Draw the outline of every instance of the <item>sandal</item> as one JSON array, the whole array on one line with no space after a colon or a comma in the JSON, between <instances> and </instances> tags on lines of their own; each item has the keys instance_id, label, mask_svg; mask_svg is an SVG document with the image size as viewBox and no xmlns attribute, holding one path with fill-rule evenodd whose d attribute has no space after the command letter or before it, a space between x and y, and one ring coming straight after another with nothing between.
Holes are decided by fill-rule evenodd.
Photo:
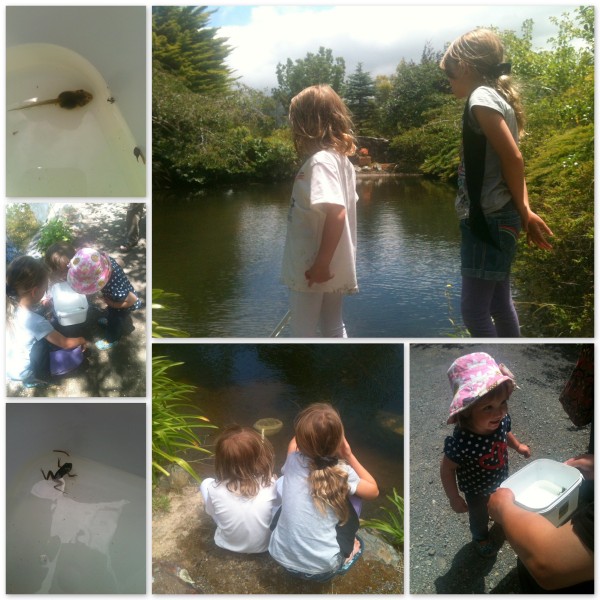
<instances>
[{"instance_id":1,"label":"sandal","mask_svg":"<svg viewBox=\"0 0 600 600\"><path fill-rule=\"evenodd\" d=\"M342 565L338 571L338 573L342 574L348 571L356 562L359 559L363 552L364 546L364 542L357 534L356 539L359 544L359 549L353 554L349 560Z\"/></svg>"},{"instance_id":2,"label":"sandal","mask_svg":"<svg viewBox=\"0 0 600 600\"><path fill-rule=\"evenodd\" d=\"M478 554L482 557L487 558L495 556L497 554L498 550L488 538L487 540L479 540L481 541L472 540L476 547Z\"/></svg>"}]
</instances>

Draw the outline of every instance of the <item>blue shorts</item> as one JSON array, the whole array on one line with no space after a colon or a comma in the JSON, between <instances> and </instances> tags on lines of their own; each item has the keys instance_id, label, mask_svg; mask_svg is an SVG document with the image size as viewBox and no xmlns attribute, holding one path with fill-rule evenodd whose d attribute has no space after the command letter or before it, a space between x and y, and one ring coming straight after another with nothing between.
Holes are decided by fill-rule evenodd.
<instances>
[{"instance_id":1,"label":"blue shorts","mask_svg":"<svg viewBox=\"0 0 600 600\"><path fill-rule=\"evenodd\" d=\"M516 253L518 237L521 230L521 218L511 201L501 209L485 216L491 236L498 243L498 248L486 242L475 236L468 224L468 220L464 219L460 221L461 241L461 275L485 280L502 281L509 276L512 263Z\"/></svg>"}]
</instances>

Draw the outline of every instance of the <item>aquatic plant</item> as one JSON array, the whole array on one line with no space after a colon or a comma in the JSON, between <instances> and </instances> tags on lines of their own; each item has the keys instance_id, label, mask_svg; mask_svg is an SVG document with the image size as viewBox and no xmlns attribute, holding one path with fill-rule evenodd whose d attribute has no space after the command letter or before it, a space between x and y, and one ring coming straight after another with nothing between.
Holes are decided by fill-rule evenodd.
<instances>
[{"instance_id":1,"label":"aquatic plant","mask_svg":"<svg viewBox=\"0 0 600 600\"><path fill-rule=\"evenodd\" d=\"M193 451L209 456L212 452L203 446L203 442L197 433L197 429L216 428L206 417L198 414L196 406L189 402L189 396L196 388L191 385L173 380L165 373L170 369L184 363L174 362L163 356L153 356L152 361L152 468L153 482L160 473L170 478L170 471L164 466L176 464L197 481L201 482L199 477L187 460L180 457L177 453Z\"/></svg>"},{"instance_id":2,"label":"aquatic plant","mask_svg":"<svg viewBox=\"0 0 600 600\"><path fill-rule=\"evenodd\" d=\"M379 507L384 511L385 515L382 519L369 519L361 520L361 526L367 528L374 529L382 532L386 538L392 545L402 547L404 542L404 499L397 492L394 487L391 495L386 495L387 500L392 504L392 507L385 506Z\"/></svg>"},{"instance_id":3,"label":"aquatic plant","mask_svg":"<svg viewBox=\"0 0 600 600\"><path fill-rule=\"evenodd\" d=\"M158 338L169 337L190 337L188 332L175 328L160 325L157 321L153 320L152 323L152 337ZM173 299L180 295L172 292L167 292L161 289L155 288L152 291L152 306L153 316L155 311L162 310L168 310L168 306L158 302L158 300Z\"/></svg>"}]
</instances>

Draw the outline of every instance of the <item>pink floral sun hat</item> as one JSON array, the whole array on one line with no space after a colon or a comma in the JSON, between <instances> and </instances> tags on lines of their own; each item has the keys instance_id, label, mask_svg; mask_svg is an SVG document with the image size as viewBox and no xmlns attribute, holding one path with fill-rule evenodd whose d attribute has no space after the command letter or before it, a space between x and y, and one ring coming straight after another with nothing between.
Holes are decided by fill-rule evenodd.
<instances>
[{"instance_id":1,"label":"pink floral sun hat","mask_svg":"<svg viewBox=\"0 0 600 600\"><path fill-rule=\"evenodd\" d=\"M516 386L515 377L505 365L497 363L488 353L477 352L460 357L454 361L447 372L453 392L453 399L450 406L450 415L446 424L451 424L457 421L456 415L467 408L497 386L506 381L511 381L510 394Z\"/></svg>"},{"instance_id":2,"label":"pink floral sun hat","mask_svg":"<svg viewBox=\"0 0 600 600\"><path fill-rule=\"evenodd\" d=\"M97 250L90 248L82 248L76 252L75 256L70 260L67 276L67 281L72 288L77 292L81 294L88 295L93 294L99 291L108 283L111 273L111 269L109 257L105 254Z\"/></svg>"}]
</instances>

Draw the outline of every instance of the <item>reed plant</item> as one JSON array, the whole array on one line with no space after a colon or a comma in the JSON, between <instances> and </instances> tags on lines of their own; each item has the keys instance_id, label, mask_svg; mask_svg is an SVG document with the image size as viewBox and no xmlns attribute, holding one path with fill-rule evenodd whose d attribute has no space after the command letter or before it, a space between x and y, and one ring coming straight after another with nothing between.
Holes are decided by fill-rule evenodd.
<instances>
[{"instance_id":1,"label":"reed plant","mask_svg":"<svg viewBox=\"0 0 600 600\"><path fill-rule=\"evenodd\" d=\"M404 501L403 497L399 495L394 487L391 495L386 495L387 500L391 503L392 507L386 506L379 507L384 511L385 515L382 519L369 519L361 520L361 526L367 528L374 529L382 532L385 538L394 546L402 548L404 541Z\"/></svg>"},{"instance_id":2,"label":"reed plant","mask_svg":"<svg viewBox=\"0 0 600 600\"><path fill-rule=\"evenodd\" d=\"M190 402L189 397L195 390L195 386L174 380L167 374L168 370L183 363L175 362L164 356L153 356L152 361L152 467L153 483L160 474L170 477L168 465L178 465L195 480L200 482L200 478L187 460L181 457L181 453L196 452L208 457L212 452L203 446L203 441L199 434L199 430L216 428L207 417L200 415L196 406Z\"/></svg>"}]
</instances>

